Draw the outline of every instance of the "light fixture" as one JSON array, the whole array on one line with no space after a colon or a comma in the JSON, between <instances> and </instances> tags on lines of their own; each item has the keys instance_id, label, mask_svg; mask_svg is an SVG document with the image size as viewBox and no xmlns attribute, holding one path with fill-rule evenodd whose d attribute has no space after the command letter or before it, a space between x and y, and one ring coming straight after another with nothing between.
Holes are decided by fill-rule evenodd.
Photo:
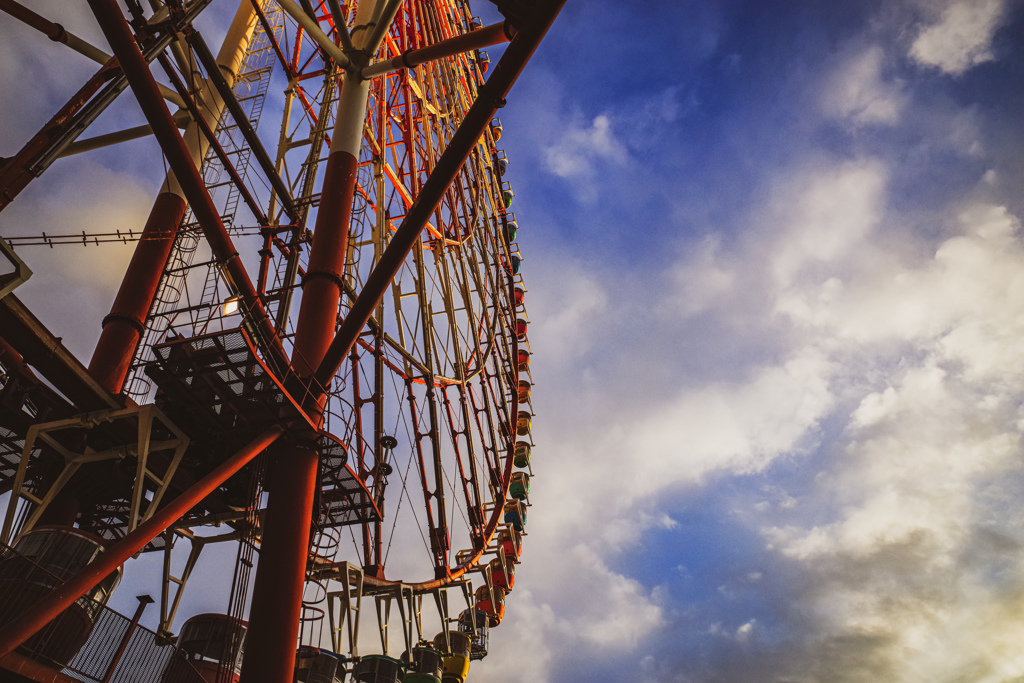
<instances>
[{"instance_id":1,"label":"light fixture","mask_svg":"<svg viewBox=\"0 0 1024 683\"><path fill-rule=\"evenodd\" d=\"M238 312L239 308L239 302L240 298L236 296L228 299L224 302L223 307L223 315L228 316Z\"/></svg>"}]
</instances>

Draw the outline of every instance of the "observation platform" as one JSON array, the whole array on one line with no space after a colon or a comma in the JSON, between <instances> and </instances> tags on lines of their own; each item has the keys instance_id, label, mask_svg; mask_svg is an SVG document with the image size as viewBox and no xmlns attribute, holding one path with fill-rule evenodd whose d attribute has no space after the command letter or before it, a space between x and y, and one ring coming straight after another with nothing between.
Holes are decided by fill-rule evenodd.
<instances>
[{"instance_id":1,"label":"observation platform","mask_svg":"<svg viewBox=\"0 0 1024 683\"><path fill-rule=\"evenodd\" d=\"M280 424L286 429L286 437L308 443L312 434L320 454L320 527L334 527L378 521L381 517L370 491L347 463L347 450L338 438L317 429L279 379L259 357L255 344L245 330L238 328L196 337L174 339L154 347L155 361L145 371L157 386L156 403L193 442L188 457L214 463L243 446L271 425Z\"/></svg>"}]
</instances>

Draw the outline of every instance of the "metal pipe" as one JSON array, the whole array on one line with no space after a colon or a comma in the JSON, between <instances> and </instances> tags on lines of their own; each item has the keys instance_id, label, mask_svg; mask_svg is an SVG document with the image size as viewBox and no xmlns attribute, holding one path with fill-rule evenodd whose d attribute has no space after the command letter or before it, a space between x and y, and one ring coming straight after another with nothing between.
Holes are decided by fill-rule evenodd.
<instances>
[{"instance_id":1,"label":"metal pipe","mask_svg":"<svg viewBox=\"0 0 1024 683\"><path fill-rule=\"evenodd\" d=\"M268 479L271 484L261 546L261 559L254 584L247 641L240 680L249 683L288 683L294 678L295 644L299 634L299 623L319 458L315 444L302 444L276 459ZM315 369L335 330L345 266L360 145L364 127L369 83L348 75L342 86L313 238L294 340L292 363L300 377L309 375ZM357 25L373 14L377 0L362 0L356 11ZM317 405L309 416L317 426L322 420L322 405Z\"/></svg>"},{"instance_id":2,"label":"metal pipe","mask_svg":"<svg viewBox=\"0 0 1024 683\"><path fill-rule=\"evenodd\" d=\"M198 105L202 120L210 127L215 128L226 105L218 90L212 86L209 79L218 78L228 83L226 90L230 92L235 82L237 72L251 42L257 23L253 7L245 0L240 0L238 8L229 26L223 43L216 59L210 58L209 78L203 78L199 73L194 55L189 49L186 37L196 31L182 31L177 39L170 44L176 54L180 53L180 60L184 65L181 72L187 78L188 91L194 93L193 98ZM195 122L183 135L195 166L200 169L211 146L210 139L199 131L201 123L196 116L195 107L190 110ZM164 187L180 194L184 194L173 173L169 173ZM182 101L190 99L183 95Z\"/></svg>"},{"instance_id":3,"label":"metal pipe","mask_svg":"<svg viewBox=\"0 0 1024 683\"><path fill-rule=\"evenodd\" d=\"M101 334L93 353L89 368L100 384L110 393L119 393L129 372L135 349L145 331L145 323L166 264L172 249L187 206L184 198L173 192L161 192L155 201L110 312L103 320Z\"/></svg>"},{"instance_id":4,"label":"metal pipe","mask_svg":"<svg viewBox=\"0 0 1024 683\"><path fill-rule=\"evenodd\" d=\"M167 176L124 277L110 314L104 318L102 332L90 362L90 369L108 391L117 393L121 391L138 344L145 331L145 323L187 207L184 192L172 171ZM180 100L187 105L188 111L183 112L188 123L186 147L194 164L199 164L209 146L213 146L236 182L241 183L210 131L206 120L218 120L224 104L215 96L206 97L207 105L201 108L194 103L175 72L169 69L166 56L161 53L159 57L181 94ZM233 74L250 39L256 22L251 9L243 0L231 24L217 63L225 64L214 69L219 76L221 67ZM243 196L258 218L262 213L243 187ZM193 78L195 84L204 88L204 83ZM181 51L179 41L170 43ZM150 124L146 129L151 133L154 128ZM190 61L191 53L182 56Z\"/></svg>"},{"instance_id":5,"label":"metal pipe","mask_svg":"<svg viewBox=\"0 0 1024 683\"><path fill-rule=\"evenodd\" d=\"M306 378L312 375L329 345L334 332L346 262L353 200L369 90L369 82L350 75L344 79L338 100L336 120L326 167L320 205L315 224L296 328L292 363L299 377ZM357 7L355 20L357 25L365 22L375 9L376 2L363 2ZM357 42L357 48L362 49L365 44ZM320 412L307 405L316 415Z\"/></svg>"},{"instance_id":6,"label":"metal pipe","mask_svg":"<svg viewBox=\"0 0 1024 683\"><path fill-rule=\"evenodd\" d=\"M274 34L274 28L270 24L265 13L260 5L261 0L250 0L250 3L253 8L264 31L277 56L279 61L285 72L290 79L295 77L295 72L282 50L280 45Z\"/></svg>"},{"instance_id":7,"label":"metal pipe","mask_svg":"<svg viewBox=\"0 0 1024 683\"><path fill-rule=\"evenodd\" d=\"M269 496L262 532L260 558L253 587L252 600L240 681L244 683L289 683L294 679L295 647L298 636L305 571L309 548L309 536L319 456L315 449L291 448L276 459L267 477Z\"/></svg>"},{"instance_id":8,"label":"metal pipe","mask_svg":"<svg viewBox=\"0 0 1024 683\"><path fill-rule=\"evenodd\" d=\"M269 429L240 450L128 534L113 544L70 578L60 587L35 604L30 611L0 629L0 659L13 651L130 558L172 523L201 501L225 481L285 433L283 427L278 425ZM90 0L91 3L104 0Z\"/></svg>"},{"instance_id":9,"label":"metal pipe","mask_svg":"<svg viewBox=\"0 0 1024 683\"><path fill-rule=\"evenodd\" d=\"M190 114L209 149L212 149L223 167L228 173L237 190L255 217L259 225L268 225L268 220L261 207L252 195L232 163L227 153L218 141L216 134L200 111L200 106L195 102L182 81L171 65L170 61L164 54L157 58L172 84L185 101ZM200 149L204 146L200 143Z\"/></svg>"},{"instance_id":10,"label":"metal pipe","mask_svg":"<svg viewBox=\"0 0 1024 683\"><path fill-rule=\"evenodd\" d=\"M381 0L387 4L378 3L379 14L375 19L375 23L369 35L365 41L363 50L369 59L376 53L386 33L389 29L394 19L401 7L403 0Z\"/></svg>"},{"instance_id":11,"label":"metal pipe","mask_svg":"<svg viewBox=\"0 0 1024 683\"><path fill-rule=\"evenodd\" d=\"M33 179L39 177L58 157L120 94L127 86L127 80L116 61L112 60L102 68L32 137L16 155L0 166L0 210L4 209ZM194 0L180 16L174 18L172 29L165 31L146 45L144 55L149 62L163 51L177 33L190 24L209 4L212 0Z\"/></svg>"},{"instance_id":12,"label":"metal pipe","mask_svg":"<svg viewBox=\"0 0 1024 683\"><path fill-rule=\"evenodd\" d=\"M66 30L62 25L48 20L29 9L12 0L0 0L0 10L4 11L32 27L42 32L53 41L62 43L97 63L104 65L108 63L112 57L102 50ZM180 107L185 106L178 95L161 84L160 88L163 96Z\"/></svg>"},{"instance_id":13,"label":"metal pipe","mask_svg":"<svg viewBox=\"0 0 1024 683\"><path fill-rule=\"evenodd\" d=\"M537 11L538 17L530 24L521 28L499 61L486 83L479 88L478 95L395 233L377 265L369 275L363 288L324 356L309 388L311 394L323 394L366 323L418 238L420 233L498 109L505 104L505 98L565 3L565 0L555 0L551 4Z\"/></svg>"},{"instance_id":14,"label":"metal pipe","mask_svg":"<svg viewBox=\"0 0 1024 683\"><path fill-rule=\"evenodd\" d=\"M277 0L280 7L294 19L302 27L324 52L340 66L345 67L350 64L349 58L325 35L316 21L311 18L297 5L291 0Z\"/></svg>"},{"instance_id":15,"label":"metal pipe","mask_svg":"<svg viewBox=\"0 0 1024 683\"><path fill-rule=\"evenodd\" d=\"M355 49L352 43L348 30L345 17L338 0L327 0L333 19L336 33L341 45L342 51L346 53L353 52Z\"/></svg>"},{"instance_id":16,"label":"metal pipe","mask_svg":"<svg viewBox=\"0 0 1024 683\"><path fill-rule=\"evenodd\" d=\"M515 31L507 22L495 24L447 39L426 47L415 50L410 50L399 56L364 67L360 72L361 78L370 79L403 68L413 68L423 63L465 52L491 46L509 41L515 35Z\"/></svg>"},{"instance_id":17,"label":"metal pipe","mask_svg":"<svg viewBox=\"0 0 1024 683\"><path fill-rule=\"evenodd\" d=\"M60 154L61 158L102 148L152 135L152 128L147 124L123 130L80 140L71 144ZM187 111L179 111L173 116L179 128L185 128L192 120Z\"/></svg>"},{"instance_id":18,"label":"metal pipe","mask_svg":"<svg viewBox=\"0 0 1024 683\"><path fill-rule=\"evenodd\" d=\"M0 9L26 24L46 34L52 41L62 43L98 63L104 64L110 60L111 56L66 30L62 25L48 20L17 2L13 0L0 0Z\"/></svg>"},{"instance_id":19,"label":"metal pipe","mask_svg":"<svg viewBox=\"0 0 1024 683\"><path fill-rule=\"evenodd\" d=\"M116 393L121 391L138 344L145 331L145 323L176 238L187 204L179 182L172 172L168 174L125 275L110 313L103 319L103 329L90 362L90 369L107 390ZM209 145L213 145L229 172L235 172L209 130L206 119L217 120L222 109L222 102L215 97L205 98L210 101L202 110L194 103L175 72L168 70L169 74L181 93L180 99L187 105L186 118L189 122L186 147L194 164L200 163ZM221 51L226 70L236 69L256 23L251 8L243 1L232 23ZM256 205L243 187L243 195L249 205ZM157 58L169 69L163 53ZM262 214L256 206L254 214L258 217ZM236 182L241 182L234 173Z\"/></svg>"},{"instance_id":20,"label":"metal pipe","mask_svg":"<svg viewBox=\"0 0 1024 683\"><path fill-rule=\"evenodd\" d=\"M230 286L240 295L257 334L277 372L283 373L288 366L287 356L262 303L226 230L199 173L166 105L160 97L152 74L135 41L133 34L114 0L89 0L90 5L134 92L139 103L157 138L172 170L198 221L211 250L224 270Z\"/></svg>"}]
</instances>

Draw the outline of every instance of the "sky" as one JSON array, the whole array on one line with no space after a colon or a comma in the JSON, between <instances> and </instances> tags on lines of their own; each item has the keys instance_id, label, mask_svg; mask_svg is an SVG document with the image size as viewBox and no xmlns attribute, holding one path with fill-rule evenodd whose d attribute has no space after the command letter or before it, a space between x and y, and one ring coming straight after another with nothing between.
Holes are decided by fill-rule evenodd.
<instances>
[{"instance_id":1,"label":"sky","mask_svg":"<svg viewBox=\"0 0 1024 683\"><path fill-rule=\"evenodd\" d=\"M504 623L494 630L489 658L473 665L472 683L941 682L1024 681L1024 528L1024 256L1019 217L1023 215L1024 7L1012 0L894 0L882 1L741 0L570 1L501 111L528 293L535 441L529 534ZM83 155L58 162L0 216L0 235L140 226L163 172L146 162L154 143L140 140L124 151ZM27 246L19 251L37 275L17 292L79 354L88 357L129 251L77 249L74 259ZM94 68L5 20L0 23L0 86L19 95L0 100L0 155L9 156ZM86 11L72 9L67 28L102 43ZM140 117L129 101L100 124L113 128ZM94 307L94 327L66 325L69 316ZM473 8L493 18L490 3L474 0Z\"/></svg>"}]
</instances>

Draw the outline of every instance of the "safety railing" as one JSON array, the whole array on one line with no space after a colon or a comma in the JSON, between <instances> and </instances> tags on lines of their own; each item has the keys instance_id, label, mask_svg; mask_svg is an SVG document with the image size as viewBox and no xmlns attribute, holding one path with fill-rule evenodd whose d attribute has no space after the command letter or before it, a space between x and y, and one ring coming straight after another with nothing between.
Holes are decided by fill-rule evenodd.
<instances>
[{"instance_id":1,"label":"safety railing","mask_svg":"<svg viewBox=\"0 0 1024 683\"><path fill-rule=\"evenodd\" d=\"M17 649L17 655L34 660L71 678L91 683L203 683L203 679L187 658L170 643L131 619L88 597L82 597ZM0 543L0 626L16 621L23 614L30 612L39 600L60 587L62 579Z\"/></svg>"}]
</instances>

